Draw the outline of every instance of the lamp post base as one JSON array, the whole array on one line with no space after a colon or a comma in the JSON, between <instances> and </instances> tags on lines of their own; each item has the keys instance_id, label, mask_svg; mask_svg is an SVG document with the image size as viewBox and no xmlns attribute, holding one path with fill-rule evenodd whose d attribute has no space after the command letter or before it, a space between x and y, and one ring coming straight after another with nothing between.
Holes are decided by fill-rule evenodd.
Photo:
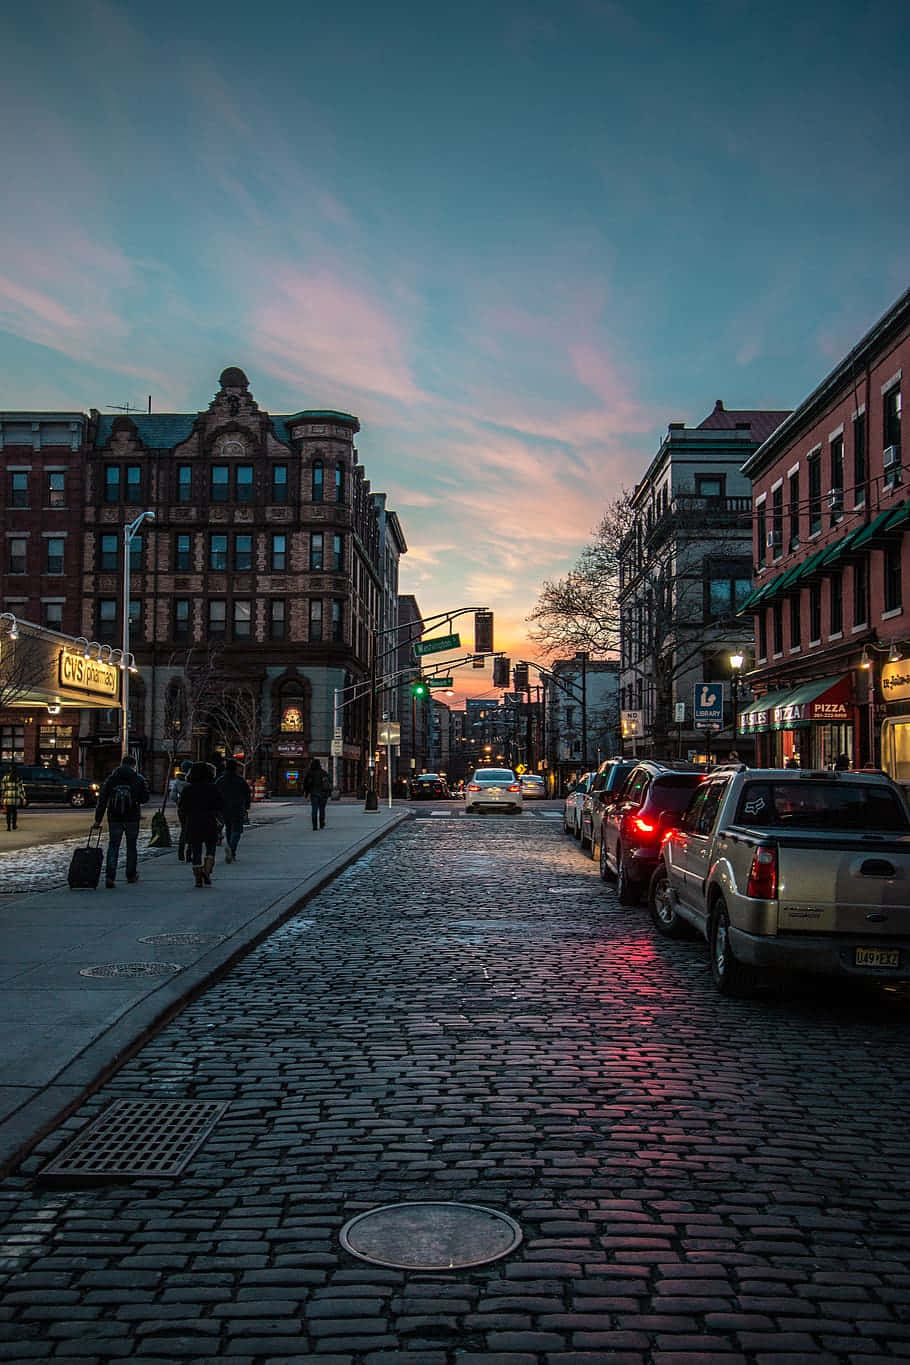
<instances>
[{"instance_id":1,"label":"lamp post base","mask_svg":"<svg viewBox=\"0 0 910 1365\"><path fill-rule=\"evenodd\" d=\"M378 797L377 792L372 787L367 791L366 795L364 808L365 812L377 812L379 808Z\"/></svg>"}]
</instances>

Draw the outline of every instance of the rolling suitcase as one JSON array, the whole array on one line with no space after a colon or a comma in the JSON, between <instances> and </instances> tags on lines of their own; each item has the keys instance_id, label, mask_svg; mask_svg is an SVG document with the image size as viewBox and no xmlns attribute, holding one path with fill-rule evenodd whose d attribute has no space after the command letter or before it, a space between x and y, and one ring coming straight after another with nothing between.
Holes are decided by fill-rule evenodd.
<instances>
[{"instance_id":1,"label":"rolling suitcase","mask_svg":"<svg viewBox=\"0 0 910 1365\"><path fill-rule=\"evenodd\" d=\"M76 849L72 856L68 874L68 882L70 889L96 889L100 878L103 862L101 843L102 834L100 828L96 831L93 827L89 834L87 845ZM97 842L93 843L93 837L97 833Z\"/></svg>"}]
</instances>

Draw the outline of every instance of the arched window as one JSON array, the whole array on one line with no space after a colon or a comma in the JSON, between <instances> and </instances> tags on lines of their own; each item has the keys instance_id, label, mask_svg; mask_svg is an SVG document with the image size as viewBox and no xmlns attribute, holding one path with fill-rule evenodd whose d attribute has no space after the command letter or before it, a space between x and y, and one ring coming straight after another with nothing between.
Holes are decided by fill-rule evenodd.
<instances>
[{"instance_id":1,"label":"arched window","mask_svg":"<svg viewBox=\"0 0 910 1365\"><path fill-rule=\"evenodd\" d=\"M281 688L280 707L280 721L279 728L282 733L303 734L305 730L305 700L304 689L300 683L288 682Z\"/></svg>"},{"instance_id":2,"label":"arched window","mask_svg":"<svg viewBox=\"0 0 910 1365\"><path fill-rule=\"evenodd\" d=\"M324 463L320 458L313 461L312 470L312 501L315 503L322 503L324 494Z\"/></svg>"}]
</instances>

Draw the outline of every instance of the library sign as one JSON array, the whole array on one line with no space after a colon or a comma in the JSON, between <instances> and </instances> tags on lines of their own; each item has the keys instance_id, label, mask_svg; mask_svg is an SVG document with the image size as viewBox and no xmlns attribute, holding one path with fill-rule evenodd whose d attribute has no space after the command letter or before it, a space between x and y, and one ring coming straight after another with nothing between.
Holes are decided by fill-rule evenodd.
<instances>
[{"instance_id":1,"label":"library sign","mask_svg":"<svg viewBox=\"0 0 910 1365\"><path fill-rule=\"evenodd\" d=\"M120 686L120 669L98 659L87 658L80 654L61 651L58 663L58 676L59 686L62 691L85 693L93 697L108 699L115 703L118 698Z\"/></svg>"}]
</instances>

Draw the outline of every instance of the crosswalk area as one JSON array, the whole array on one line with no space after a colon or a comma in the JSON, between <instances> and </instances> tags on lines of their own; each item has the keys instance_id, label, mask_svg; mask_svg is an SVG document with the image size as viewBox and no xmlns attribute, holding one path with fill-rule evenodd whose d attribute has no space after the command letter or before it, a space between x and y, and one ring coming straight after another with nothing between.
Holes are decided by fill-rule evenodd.
<instances>
[{"instance_id":1,"label":"crosswalk area","mask_svg":"<svg viewBox=\"0 0 910 1365\"><path fill-rule=\"evenodd\" d=\"M427 809L412 806L411 810L417 819L448 818L465 818L467 813L463 807L453 808L449 807L433 809ZM520 817L509 814L508 818L526 818L548 820L561 820L563 816L561 810L530 810L526 808ZM495 812L504 816L506 812Z\"/></svg>"}]
</instances>

